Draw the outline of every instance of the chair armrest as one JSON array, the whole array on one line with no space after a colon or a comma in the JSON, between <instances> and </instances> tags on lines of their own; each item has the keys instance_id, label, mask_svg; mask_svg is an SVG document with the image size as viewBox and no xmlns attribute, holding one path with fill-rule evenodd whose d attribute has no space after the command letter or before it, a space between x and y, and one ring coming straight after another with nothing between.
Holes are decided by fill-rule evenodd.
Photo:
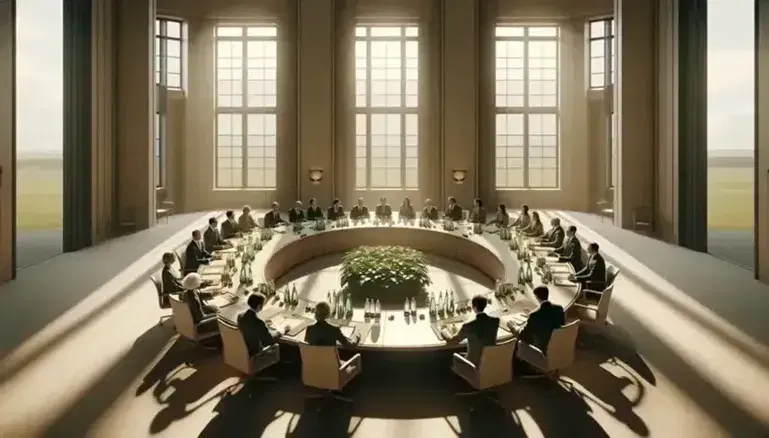
<instances>
[{"instance_id":1,"label":"chair armrest","mask_svg":"<svg viewBox=\"0 0 769 438\"><path fill-rule=\"evenodd\" d=\"M279 362L280 360L280 350L278 344L273 344L262 349L262 350L250 357L252 368L254 372L259 372L264 369Z\"/></svg>"},{"instance_id":2,"label":"chair armrest","mask_svg":"<svg viewBox=\"0 0 769 438\"><path fill-rule=\"evenodd\" d=\"M344 372L348 371L348 369L355 367L356 367L360 368L362 364L361 360L361 356L359 352L352 357L352 358L345 362L340 366L339 370Z\"/></svg>"},{"instance_id":3,"label":"chair armrest","mask_svg":"<svg viewBox=\"0 0 769 438\"><path fill-rule=\"evenodd\" d=\"M474 370L476 369L476 365L470 361L464 356L458 353L454 353L453 358L454 364L460 366L464 367L468 367Z\"/></svg>"}]
</instances>

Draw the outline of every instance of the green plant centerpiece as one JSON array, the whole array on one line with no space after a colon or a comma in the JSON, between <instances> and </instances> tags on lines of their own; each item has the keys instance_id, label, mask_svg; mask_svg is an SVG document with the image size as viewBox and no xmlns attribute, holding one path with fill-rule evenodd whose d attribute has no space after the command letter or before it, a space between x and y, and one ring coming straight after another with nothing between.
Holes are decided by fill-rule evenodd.
<instances>
[{"instance_id":1,"label":"green plant centerpiece","mask_svg":"<svg viewBox=\"0 0 769 438\"><path fill-rule=\"evenodd\" d=\"M379 300L384 305L397 305L402 306L405 299L415 298L422 306L425 298L425 288L432 283L429 277L425 255L421 252L411 248L402 246L362 246L345 253L342 262L340 283L347 290L356 306L362 304L366 299Z\"/></svg>"}]
</instances>

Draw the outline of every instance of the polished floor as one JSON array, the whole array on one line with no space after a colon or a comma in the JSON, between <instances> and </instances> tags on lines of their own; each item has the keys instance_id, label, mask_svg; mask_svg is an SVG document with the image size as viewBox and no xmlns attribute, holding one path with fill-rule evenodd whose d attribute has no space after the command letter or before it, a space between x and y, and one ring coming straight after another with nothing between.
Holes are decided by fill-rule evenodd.
<instances>
[{"instance_id":1,"label":"polished floor","mask_svg":"<svg viewBox=\"0 0 769 438\"><path fill-rule=\"evenodd\" d=\"M579 226L587 240L599 240L608 257L623 268L612 310L613 327L583 337L576 364L564 372L564 383L519 379L498 394L504 408L479 401L455 398L454 392L468 389L448 371L447 357L377 355L364 357L364 375L348 389L354 404L332 404L318 415L312 402L305 402L297 363L290 350L283 352L289 362L270 372L281 380L242 388L237 374L221 363L218 356L178 340L169 325L157 326L161 311L156 308L152 286L146 281L131 282L168 247L182 242L194 226L201 226L202 216L186 218L75 254L62 255L22 271L17 281L0 287L5 304L0 313L0 437L280 436L439 437L575 436L766 437L769 423L769 323L764 317L769 287L751 280L748 273L711 256L692 253L619 230L567 212L558 214Z\"/></svg>"}]
</instances>

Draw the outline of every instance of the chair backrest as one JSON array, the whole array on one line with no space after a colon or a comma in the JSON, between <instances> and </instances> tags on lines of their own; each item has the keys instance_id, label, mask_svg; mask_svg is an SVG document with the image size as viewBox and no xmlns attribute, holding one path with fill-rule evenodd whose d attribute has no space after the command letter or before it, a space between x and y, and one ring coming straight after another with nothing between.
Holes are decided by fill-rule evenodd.
<instances>
[{"instance_id":1,"label":"chair backrest","mask_svg":"<svg viewBox=\"0 0 769 438\"><path fill-rule=\"evenodd\" d=\"M595 323L604 323L608 316L614 284L612 283L602 292L596 309Z\"/></svg>"},{"instance_id":2,"label":"chair backrest","mask_svg":"<svg viewBox=\"0 0 769 438\"><path fill-rule=\"evenodd\" d=\"M169 296L171 304L174 324L177 332L181 335L189 339L196 340L197 338L197 334L193 317L188 305L183 301L173 296Z\"/></svg>"},{"instance_id":3,"label":"chair backrest","mask_svg":"<svg viewBox=\"0 0 769 438\"><path fill-rule=\"evenodd\" d=\"M158 304L161 309L166 309L170 307L170 303L168 300L168 298L163 295L163 290L162 281L158 279L156 275L152 275L150 278L156 290L158 299Z\"/></svg>"},{"instance_id":4,"label":"chair backrest","mask_svg":"<svg viewBox=\"0 0 769 438\"><path fill-rule=\"evenodd\" d=\"M574 362L576 346L576 341L579 330L579 321L574 321L553 331L547 347L546 357L548 365L548 369L555 370L564 368L570 366Z\"/></svg>"},{"instance_id":5,"label":"chair backrest","mask_svg":"<svg viewBox=\"0 0 769 438\"><path fill-rule=\"evenodd\" d=\"M181 251L178 249L174 251L175 254L181 269L181 272L184 272L185 268L186 261L183 255L184 255L184 251Z\"/></svg>"},{"instance_id":6,"label":"chair backrest","mask_svg":"<svg viewBox=\"0 0 769 438\"><path fill-rule=\"evenodd\" d=\"M607 287L613 284L620 271L617 267L612 264L608 263L606 263L606 283Z\"/></svg>"},{"instance_id":7,"label":"chair backrest","mask_svg":"<svg viewBox=\"0 0 769 438\"><path fill-rule=\"evenodd\" d=\"M246 374L252 374L251 366L251 362L247 347L242 333L237 326L231 325L219 319L218 324L223 345L223 361L228 365Z\"/></svg>"},{"instance_id":8,"label":"chair backrest","mask_svg":"<svg viewBox=\"0 0 769 438\"><path fill-rule=\"evenodd\" d=\"M484 347L478 369L480 390L506 384L512 381L513 376L512 361L516 340L512 340L498 345Z\"/></svg>"},{"instance_id":9,"label":"chair backrest","mask_svg":"<svg viewBox=\"0 0 769 438\"><path fill-rule=\"evenodd\" d=\"M303 343L299 347L302 364L302 381L304 385L312 387L330 390L341 390L340 367L340 362L337 348L333 346L313 346Z\"/></svg>"}]
</instances>

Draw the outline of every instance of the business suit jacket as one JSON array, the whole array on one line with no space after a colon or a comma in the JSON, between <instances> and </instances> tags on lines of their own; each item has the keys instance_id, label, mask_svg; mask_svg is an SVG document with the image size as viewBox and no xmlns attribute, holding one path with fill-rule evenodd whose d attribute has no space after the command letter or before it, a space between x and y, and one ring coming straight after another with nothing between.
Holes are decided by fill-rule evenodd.
<instances>
[{"instance_id":1,"label":"business suit jacket","mask_svg":"<svg viewBox=\"0 0 769 438\"><path fill-rule=\"evenodd\" d=\"M417 216L412 205L407 206L401 205L399 209L399 218L408 219L413 219Z\"/></svg>"},{"instance_id":2,"label":"business suit jacket","mask_svg":"<svg viewBox=\"0 0 769 438\"><path fill-rule=\"evenodd\" d=\"M487 213L484 207L477 207L471 211L469 219L471 223L478 223L485 224L487 219Z\"/></svg>"},{"instance_id":3,"label":"business suit jacket","mask_svg":"<svg viewBox=\"0 0 769 438\"><path fill-rule=\"evenodd\" d=\"M572 266L576 273L583 268L581 243L577 237L574 236L570 240L565 238L563 245L554 251L559 257L559 262L569 262Z\"/></svg>"},{"instance_id":4,"label":"business suit jacket","mask_svg":"<svg viewBox=\"0 0 769 438\"><path fill-rule=\"evenodd\" d=\"M519 337L523 341L538 348L545 354L553 331L565 325L565 314L562 306L553 304L548 301L543 301L538 308L529 314L527 322Z\"/></svg>"},{"instance_id":5,"label":"business suit jacket","mask_svg":"<svg viewBox=\"0 0 769 438\"><path fill-rule=\"evenodd\" d=\"M306 214L304 210L296 208L293 208L289 210L289 222L294 223L303 222L306 218Z\"/></svg>"},{"instance_id":6,"label":"business suit jacket","mask_svg":"<svg viewBox=\"0 0 769 438\"><path fill-rule=\"evenodd\" d=\"M271 210L265 214L264 219L264 226L267 228L272 228L280 224L285 222L280 215L280 213Z\"/></svg>"},{"instance_id":7,"label":"business suit jacket","mask_svg":"<svg viewBox=\"0 0 769 438\"><path fill-rule=\"evenodd\" d=\"M196 272L201 264L207 264L212 256L205 248L202 241L198 243L192 240L188 245L185 251L185 273Z\"/></svg>"},{"instance_id":8,"label":"business suit jacket","mask_svg":"<svg viewBox=\"0 0 769 438\"><path fill-rule=\"evenodd\" d=\"M245 341L249 355L252 356L258 353L264 348L274 344L276 339L279 335L278 333L269 329L264 321L259 318L257 313L250 309L237 316L239 317L237 323Z\"/></svg>"},{"instance_id":9,"label":"business suit jacket","mask_svg":"<svg viewBox=\"0 0 769 438\"><path fill-rule=\"evenodd\" d=\"M356 219L354 220L363 219L369 219L369 212L367 206L354 205L350 211L350 219Z\"/></svg>"},{"instance_id":10,"label":"business suit jacket","mask_svg":"<svg viewBox=\"0 0 769 438\"><path fill-rule=\"evenodd\" d=\"M338 342L341 346L349 347L353 345L348 338L344 336L339 326L330 325L327 321L318 321L306 328L305 335L305 340L309 345L318 346L336 346Z\"/></svg>"},{"instance_id":11,"label":"business suit jacket","mask_svg":"<svg viewBox=\"0 0 769 438\"><path fill-rule=\"evenodd\" d=\"M307 210L307 219L310 220L316 220L323 219L323 214L322 209L318 206L310 206Z\"/></svg>"},{"instance_id":12,"label":"business suit jacket","mask_svg":"<svg viewBox=\"0 0 769 438\"><path fill-rule=\"evenodd\" d=\"M240 231L240 227L237 221L233 220L225 220L221 225L221 237L224 239L232 238Z\"/></svg>"},{"instance_id":13,"label":"business suit jacket","mask_svg":"<svg viewBox=\"0 0 769 438\"><path fill-rule=\"evenodd\" d=\"M198 294L196 290L186 290L183 294L184 300L190 310L192 315L193 321L196 324L207 318L213 317L217 314L206 312L204 304L202 300Z\"/></svg>"},{"instance_id":14,"label":"business suit jacket","mask_svg":"<svg viewBox=\"0 0 769 438\"><path fill-rule=\"evenodd\" d=\"M209 253L215 250L223 249L223 248L227 247L227 243L222 239L219 231L215 228L209 226L209 228L204 232L203 237L204 247Z\"/></svg>"},{"instance_id":15,"label":"business suit jacket","mask_svg":"<svg viewBox=\"0 0 769 438\"><path fill-rule=\"evenodd\" d=\"M381 205L377 205L375 211L375 215L379 218L383 218L390 219L392 216L392 209L390 205L388 204Z\"/></svg>"},{"instance_id":16,"label":"business suit jacket","mask_svg":"<svg viewBox=\"0 0 769 438\"><path fill-rule=\"evenodd\" d=\"M587 262L584 268L575 273L575 278L580 281L584 281L594 283L604 287L606 280L606 269L605 260L600 253L596 253L588 258Z\"/></svg>"},{"instance_id":17,"label":"business suit jacket","mask_svg":"<svg viewBox=\"0 0 769 438\"><path fill-rule=\"evenodd\" d=\"M560 248L563 244L565 233L562 227L559 225L552 228L545 234L542 244L544 246L555 248Z\"/></svg>"},{"instance_id":18,"label":"business suit jacket","mask_svg":"<svg viewBox=\"0 0 769 438\"><path fill-rule=\"evenodd\" d=\"M341 218L345 216L343 207L339 206L332 206L327 209L327 219L330 220L335 220Z\"/></svg>"},{"instance_id":19,"label":"business suit jacket","mask_svg":"<svg viewBox=\"0 0 769 438\"><path fill-rule=\"evenodd\" d=\"M238 223L239 229L243 232L249 232L258 227L256 222L253 218L250 213L248 214L241 214L238 219Z\"/></svg>"},{"instance_id":20,"label":"business suit jacket","mask_svg":"<svg viewBox=\"0 0 769 438\"><path fill-rule=\"evenodd\" d=\"M429 207L424 207L422 211L422 217L425 218L432 220L438 220L439 214L438 215L438 210L436 207L432 206L427 206Z\"/></svg>"},{"instance_id":21,"label":"business suit jacket","mask_svg":"<svg viewBox=\"0 0 769 438\"><path fill-rule=\"evenodd\" d=\"M457 203L452 206L448 206L444 212L444 216L455 221L458 221L462 219L462 208Z\"/></svg>"},{"instance_id":22,"label":"business suit jacket","mask_svg":"<svg viewBox=\"0 0 769 438\"><path fill-rule=\"evenodd\" d=\"M453 339L455 341L461 341L467 338L467 359L477 365L480 363L483 347L496 345L497 334L499 325L499 318L491 317L484 313L479 313L474 320L464 323L459 332Z\"/></svg>"},{"instance_id":23,"label":"business suit jacket","mask_svg":"<svg viewBox=\"0 0 769 438\"><path fill-rule=\"evenodd\" d=\"M164 266L162 270L161 277L161 281L163 292L164 298L163 296L164 304L168 299L166 295L176 293L180 293L184 291L184 288L181 283L181 278L176 271L172 267L168 266Z\"/></svg>"}]
</instances>

